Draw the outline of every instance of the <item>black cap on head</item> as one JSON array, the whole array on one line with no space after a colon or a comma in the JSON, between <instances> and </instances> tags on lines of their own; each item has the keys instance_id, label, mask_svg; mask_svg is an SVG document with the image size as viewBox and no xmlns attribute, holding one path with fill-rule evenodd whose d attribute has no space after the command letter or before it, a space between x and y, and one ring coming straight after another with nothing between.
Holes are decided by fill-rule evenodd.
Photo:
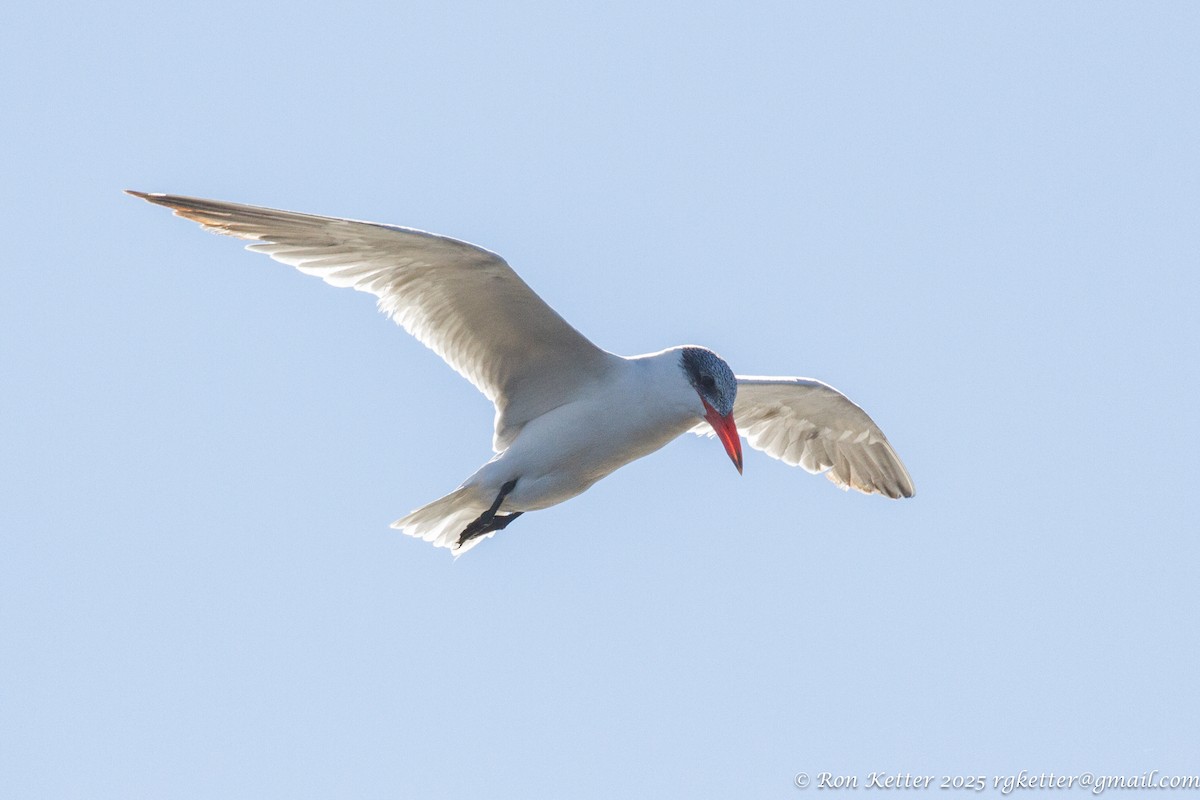
<instances>
[{"instance_id":1,"label":"black cap on head","mask_svg":"<svg viewBox=\"0 0 1200 800\"><path fill-rule=\"evenodd\" d=\"M712 351L698 346L681 347L681 366L688 378L689 382L703 399L707 401L721 416L727 416L732 412L737 392L737 382L734 374L725 361Z\"/></svg>"}]
</instances>

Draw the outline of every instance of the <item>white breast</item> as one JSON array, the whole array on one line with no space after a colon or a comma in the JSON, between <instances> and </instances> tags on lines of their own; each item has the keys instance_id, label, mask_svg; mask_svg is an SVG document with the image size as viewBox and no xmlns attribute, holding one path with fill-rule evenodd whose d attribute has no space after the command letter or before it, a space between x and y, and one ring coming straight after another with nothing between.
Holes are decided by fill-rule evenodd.
<instances>
[{"instance_id":1,"label":"white breast","mask_svg":"<svg viewBox=\"0 0 1200 800\"><path fill-rule=\"evenodd\" d=\"M696 394L684 381L675 352L626 359L607 381L595 383L573 401L552 410L527 423L509 447L467 480L467 485L478 486L484 495L515 478L519 482L502 507L504 511L525 511L545 508L576 496L613 471L659 449L691 428L704 410Z\"/></svg>"}]
</instances>

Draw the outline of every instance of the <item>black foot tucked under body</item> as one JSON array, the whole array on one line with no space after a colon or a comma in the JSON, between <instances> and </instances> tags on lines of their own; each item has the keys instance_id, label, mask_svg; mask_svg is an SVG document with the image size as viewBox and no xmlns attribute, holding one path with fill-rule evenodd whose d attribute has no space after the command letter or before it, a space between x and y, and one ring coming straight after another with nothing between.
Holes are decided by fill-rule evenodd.
<instances>
[{"instance_id":1,"label":"black foot tucked under body","mask_svg":"<svg viewBox=\"0 0 1200 800\"><path fill-rule=\"evenodd\" d=\"M515 512L508 514L496 514L505 497L515 488L518 479L513 479L503 485L493 504L475 520L464 529L457 541L457 545L461 546L466 542L479 536L495 531L502 530L524 512Z\"/></svg>"}]
</instances>

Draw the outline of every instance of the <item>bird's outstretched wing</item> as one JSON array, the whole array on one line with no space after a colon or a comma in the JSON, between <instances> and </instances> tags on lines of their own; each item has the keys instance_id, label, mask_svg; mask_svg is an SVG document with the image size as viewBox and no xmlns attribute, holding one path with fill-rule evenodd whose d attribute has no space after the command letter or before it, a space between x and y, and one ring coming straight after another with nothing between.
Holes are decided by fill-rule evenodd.
<instances>
[{"instance_id":1,"label":"bird's outstretched wing","mask_svg":"<svg viewBox=\"0 0 1200 800\"><path fill-rule=\"evenodd\" d=\"M604 377L616 357L595 346L554 311L498 255L469 243L413 229L181 196L128 191L132 195L173 210L176 215L198 222L209 231L254 241L247 247L339 287L348 287L377 296L378 307L482 391L497 407L494 448L504 450L526 422L568 401L586 384Z\"/></svg>"},{"instance_id":2,"label":"bird's outstretched wing","mask_svg":"<svg viewBox=\"0 0 1200 800\"><path fill-rule=\"evenodd\" d=\"M733 412L738 427L750 446L793 466L800 466L814 474L825 472L828 478L843 489L853 488L867 494L878 493L892 498L911 497L915 491L911 478L882 431L861 408L835 389L817 380L788 377L738 377L738 390ZM711 426L705 423L693 427L692 433L714 435Z\"/></svg>"}]
</instances>

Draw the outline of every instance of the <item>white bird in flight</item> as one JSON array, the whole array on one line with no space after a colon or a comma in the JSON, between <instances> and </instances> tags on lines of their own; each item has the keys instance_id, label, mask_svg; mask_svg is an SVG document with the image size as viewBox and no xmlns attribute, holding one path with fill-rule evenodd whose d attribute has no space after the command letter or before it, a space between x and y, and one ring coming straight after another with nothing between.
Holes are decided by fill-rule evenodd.
<instances>
[{"instance_id":1,"label":"white bird in flight","mask_svg":"<svg viewBox=\"0 0 1200 800\"><path fill-rule=\"evenodd\" d=\"M495 253L462 241L414 229L181 196L128 191L133 196L164 206L214 232L254 241L247 247L339 287L348 287L377 296L379 308L477 387L495 406L493 449L496 454L454 491L394 522L392 527L460 555L528 511L544 509L574 497L620 467L657 450L685 432L717 436L740 474L743 464L737 419L750 446L786 463L825 475L839 487L896 498L914 496L914 483L882 431L861 408L827 384L801 377L738 377L715 352L699 346L680 346L641 356L622 357L600 349L559 316Z\"/></svg>"}]
</instances>

